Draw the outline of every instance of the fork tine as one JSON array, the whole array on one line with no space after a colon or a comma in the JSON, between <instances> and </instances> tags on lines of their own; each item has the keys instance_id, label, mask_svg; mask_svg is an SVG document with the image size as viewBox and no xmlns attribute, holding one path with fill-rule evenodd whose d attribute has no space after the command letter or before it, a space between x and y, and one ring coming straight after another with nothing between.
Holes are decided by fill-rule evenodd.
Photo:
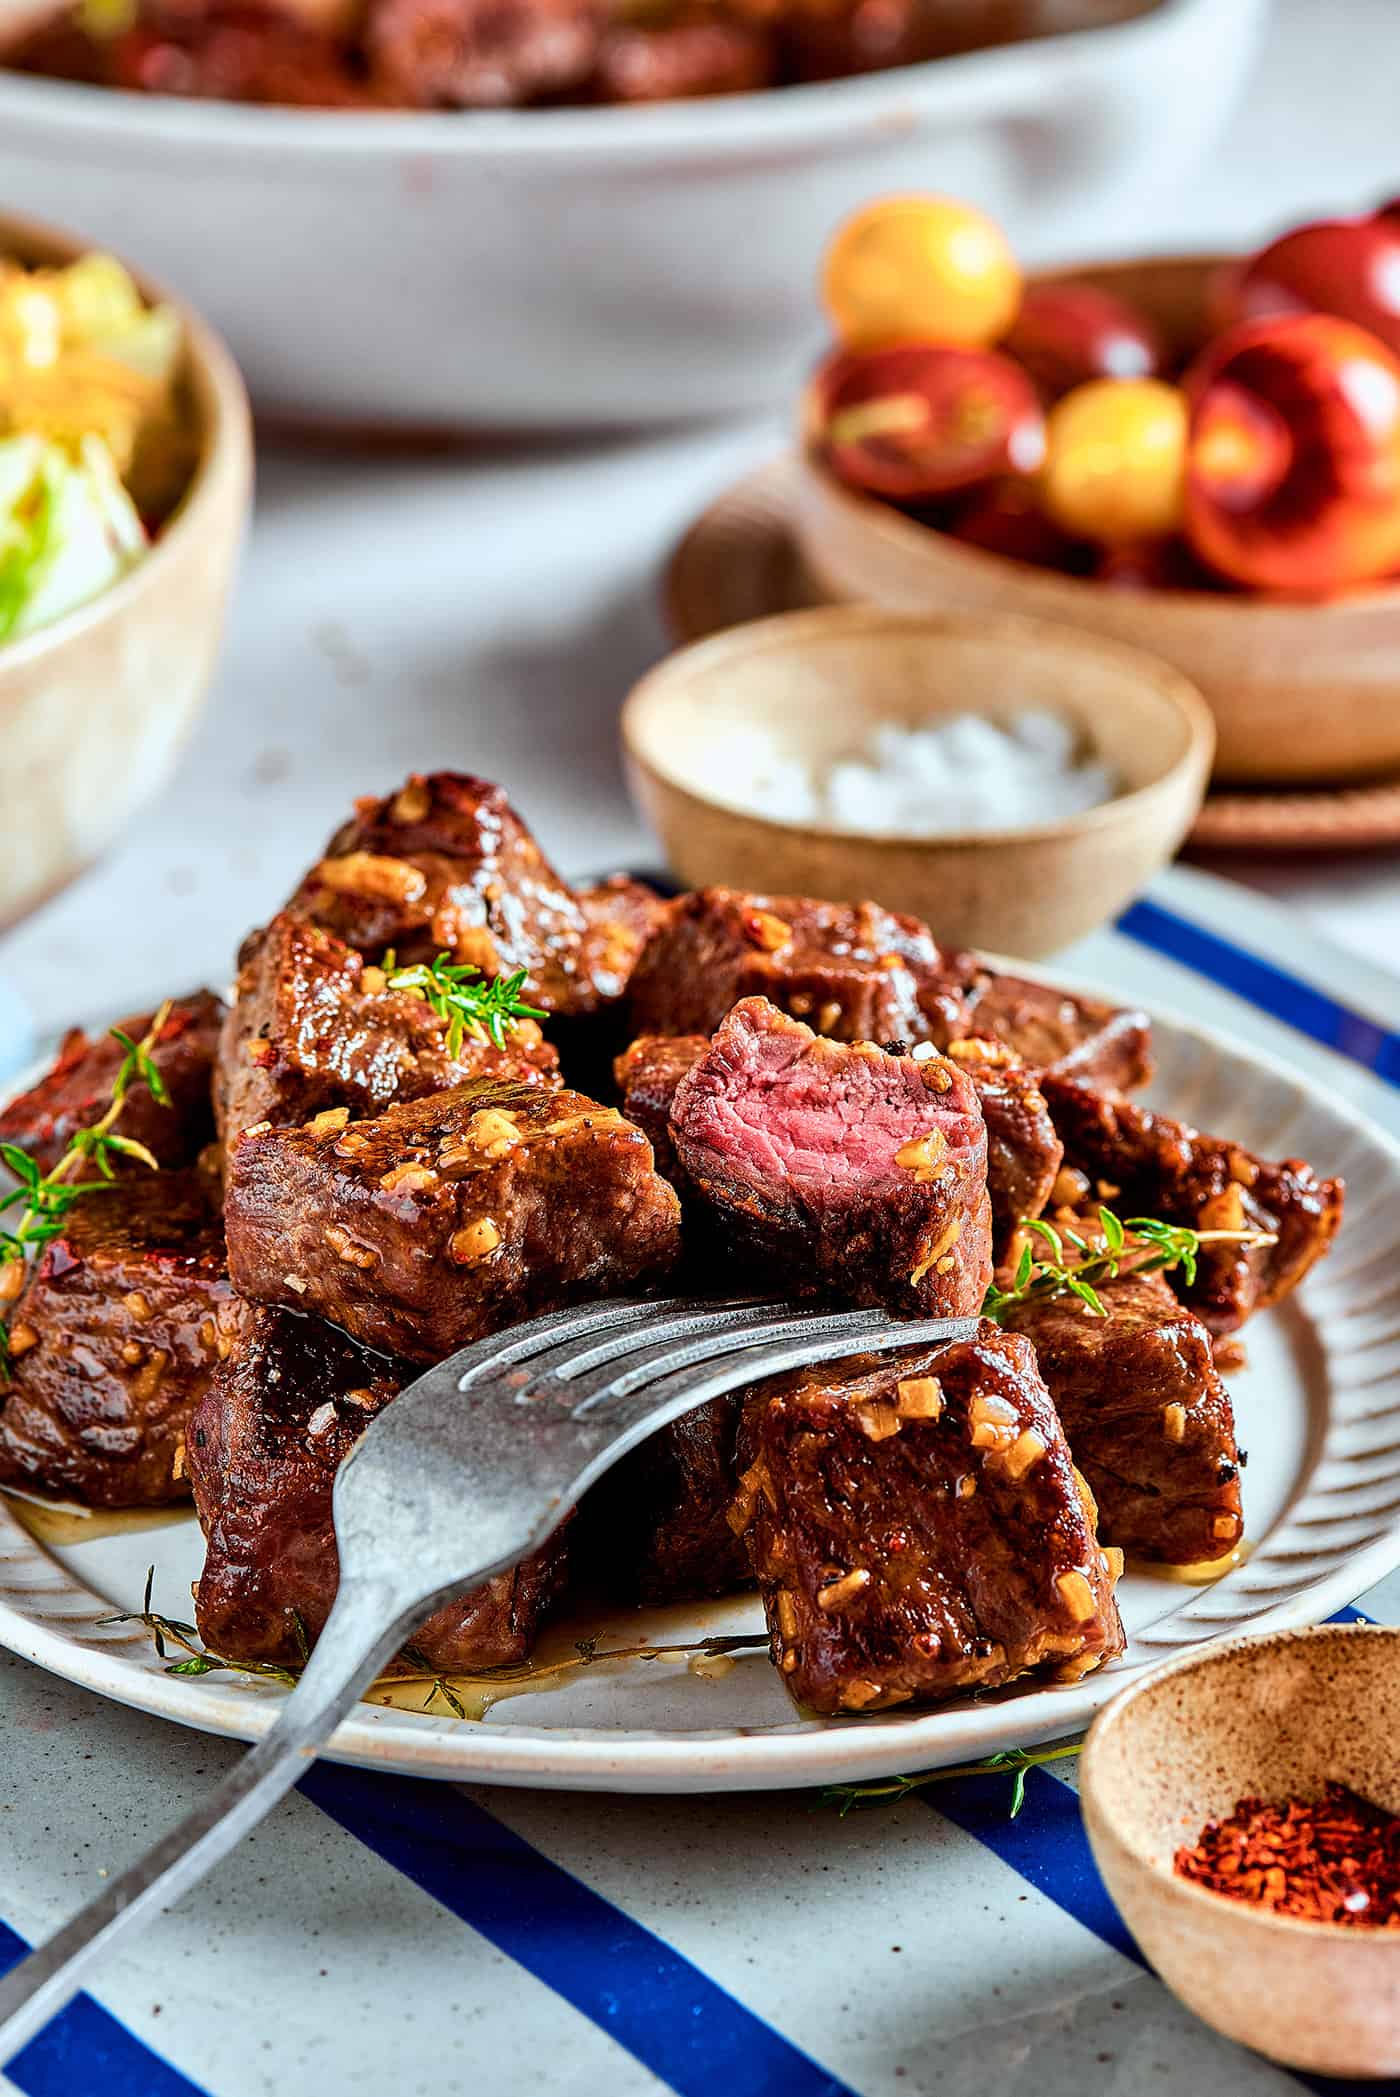
<instances>
[{"instance_id":1,"label":"fork tine","mask_svg":"<svg viewBox=\"0 0 1400 2097\"><path fill-rule=\"evenodd\" d=\"M643 1339L650 1347L700 1331L718 1332L791 1313L792 1306L784 1300L751 1298L735 1301L697 1300L650 1306L664 1314L660 1318L642 1317L607 1328L595 1342L581 1346L572 1338L532 1358L530 1365L531 1376L571 1385L587 1373L635 1351Z\"/></svg>"},{"instance_id":2,"label":"fork tine","mask_svg":"<svg viewBox=\"0 0 1400 2097\"><path fill-rule=\"evenodd\" d=\"M457 1356L457 1388L463 1391L489 1373L525 1362L550 1347L562 1346L610 1328L637 1324L651 1315L691 1306L691 1298L633 1299L619 1299L588 1303L548 1312L469 1346Z\"/></svg>"},{"instance_id":3,"label":"fork tine","mask_svg":"<svg viewBox=\"0 0 1400 2097\"><path fill-rule=\"evenodd\" d=\"M671 1373L679 1373L717 1357L801 1335L813 1338L831 1334L839 1343L834 1351L854 1351L892 1324L887 1312L876 1309L851 1310L823 1313L801 1310L790 1304L775 1306L761 1305L746 1313L736 1312L721 1330L699 1317L677 1322L676 1334L658 1333L653 1344L628 1347L624 1340L611 1352L614 1364L625 1349L628 1357L622 1367L575 1377L569 1368L552 1372L566 1388L561 1394L573 1398L576 1418L601 1401L623 1398ZM648 1327L646 1341L653 1341Z\"/></svg>"},{"instance_id":4,"label":"fork tine","mask_svg":"<svg viewBox=\"0 0 1400 2097\"><path fill-rule=\"evenodd\" d=\"M672 1420L725 1393L814 1362L838 1358L852 1347L849 1333L817 1332L809 1317L793 1321L787 1337L765 1344L735 1348L721 1361L706 1359L620 1393L614 1390L575 1412L577 1422L603 1436L590 1460L579 1471L568 1499L573 1503L625 1453ZM975 1337L979 1322L974 1318L903 1321L886 1318L883 1326L865 1336L862 1349L884 1352L905 1346L919 1347L940 1340L965 1340Z\"/></svg>"}]
</instances>

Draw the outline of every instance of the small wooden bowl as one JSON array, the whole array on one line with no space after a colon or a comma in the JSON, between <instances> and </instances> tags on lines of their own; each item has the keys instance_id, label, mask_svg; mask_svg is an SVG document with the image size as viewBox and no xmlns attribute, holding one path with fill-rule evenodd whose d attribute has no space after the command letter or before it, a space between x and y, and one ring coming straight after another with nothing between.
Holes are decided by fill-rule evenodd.
<instances>
[{"instance_id":1,"label":"small wooden bowl","mask_svg":"<svg viewBox=\"0 0 1400 2097\"><path fill-rule=\"evenodd\" d=\"M0 926L13 920L72 878L111 843L139 807L164 783L205 696L221 636L225 602L250 500L251 432L247 401L236 367L219 338L191 313L181 308L189 392L203 441L192 482L154 547L118 584L43 629L0 647L0 823L7 847L0 857ZM94 245L23 220L0 215L0 252L36 265L71 262ZM169 295L133 271L148 300Z\"/></svg>"},{"instance_id":2,"label":"small wooden bowl","mask_svg":"<svg viewBox=\"0 0 1400 2097\"><path fill-rule=\"evenodd\" d=\"M868 898L927 919L941 940L1035 958L1059 949L1115 915L1177 848L1201 805L1214 739L1209 711L1185 678L1149 656L1069 630L1024 620L921 617L860 606L788 614L734 628L678 652L641 680L624 705L621 727L630 785L681 881L853 900ZM1041 704L1071 718L1126 782L1126 791L1102 806L1037 829L931 838L876 837L771 820L699 787L716 744L762 721L801 757L822 766L862 746L872 726L890 720L909 725L971 709L996 717Z\"/></svg>"},{"instance_id":3,"label":"small wooden bowl","mask_svg":"<svg viewBox=\"0 0 1400 2097\"><path fill-rule=\"evenodd\" d=\"M1326 602L1301 602L1240 593L1119 589L1010 560L921 525L881 502L856 494L834 478L804 440L795 522L804 562L817 589L832 601L863 601L902 611L1024 614L1056 620L1155 651L1199 686L1217 718L1216 778L1223 783L1338 783L1400 770L1400 586L1387 583ZM1186 354L1205 339L1207 286L1222 257L1193 257L1084 267L1032 277L1033 284L1073 280L1097 285L1126 299L1158 324L1174 354Z\"/></svg>"},{"instance_id":4,"label":"small wooden bowl","mask_svg":"<svg viewBox=\"0 0 1400 2097\"><path fill-rule=\"evenodd\" d=\"M1096 1861L1122 1915L1158 1974L1192 2010L1219 2031L1285 2065L1334 2076L1400 2076L1400 1931L1350 1929L1288 1917L1211 1892L1173 1873L1176 1847L1194 1842L1206 1820L1230 1814L1240 1797L1319 1796L1327 1780L1341 1781L1382 1808L1400 1811L1400 1629L1350 1624L1236 1639L1156 1668L1120 1695L1093 1723L1080 1761L1081 1802Z\"/></svg>"}]
</instances>

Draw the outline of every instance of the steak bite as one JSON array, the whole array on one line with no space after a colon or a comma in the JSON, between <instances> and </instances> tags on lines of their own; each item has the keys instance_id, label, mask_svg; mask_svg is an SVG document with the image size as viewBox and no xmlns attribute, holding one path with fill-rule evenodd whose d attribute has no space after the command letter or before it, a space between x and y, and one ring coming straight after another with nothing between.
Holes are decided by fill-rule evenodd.
<instances>
[{"instance_id":1,"label":"steak bite","mask_svg":"<svg viewBox=\"0 0 1400 2097\"><path fill-rule=\"evenodd\" d=\"M970 1018L965 1032L999 1040L1030 1069L1076 1078L1110 1091L1130 1091L1146 1083L1152 1074L1150 1023L1142 1010L1127 1008L984 968L965 985Z\"/></svg>"},{"instance_id":2,"label":"steak bite","mask_svg":"<svg viewBox=\"0 0 1400 2097\"><path fill-rule=\"evenodd\" d=\"M207 1540L207 1557L196 1592L196 1620L205 1644L227 1658L296 1664L324 1626L338 1585L338 1557L332 1517L332 1491L337 1468L373 1418L419 1371L370 1351L319 1320L240 1303L233 1321L227 1354L189 1429L189 1464L198 1515ZM441 1606L416 1635L414 1643L433 1667L460 1673L510 1664L527 1658L539 1623L561 1587L566 1546L557 1534L540 1553L463 1598Z\"/></svg>"},{"instance_id":3,"label":"steak bite","mask_svg":"<svg viewBox=\"0 0 1400 2097\"><path fill-rule=\"evenodd\" d=\"M392 948L401 962L428 961L442 951L492 977L525 970L524 1000L553 1013L581 1014L595 1012L620 994L652 921L650 892L624 880L577 896L558 875L500 788L469 774L414 774L394 795L360 800L355 817L333 835L322 858L310 869L287 907L327 928L374 962Z\"/></svg>"},{"instance_id":4,"label":"steak bite","mask_svg":"<svg viewBox=\"0 0 1400 2097\"><path fill-rule=\"evenodd\" d=\"M332 933L286 911L244 943L236 996L223 1024L214 1093L221 1133L227 1143L254 1122L297 1123L328 1107L346 1106L356 1115L375 1114L396 1100L418 1098L477 1076L501 1077L548 1086L559 1084L557 1057L532 1019L517 1022L502 1049L487 1039L466 1038L455 1057L447 1052L448 1023L417 994L388 989L383 973Z\"/></svg>"},{"instance_id":5,"label":"steak bite","mask_svg":"<svg viewBox=\"0 0 1400 2097\"><path fill-rule=\"evenodd\" d=\"M593 70L602 29L602 12L597 0L369 0L363 40L373 87L388 103L409 108L505 108L581 90Z\"/></svg>"},{"instance_id":6,"label":"steak bite","mask_svg":"<svg viewBox=\"0 0 1400 2097\"><path fill-rule=\"evenodd\" d=\"M1007 1324L1030 1340L1075 1458L1098 1503L1102 1540L1141 1558L1180 1565L1215 1560L1232 1550L1243 1536L1238 1454L1232 1404L1213 1362L1210 1334L1177 1300L1162 1274L1128 1274L1096 1286L1106 1314L1100 1318L1072 1294L1026 1304L1009 1314Z\"/></svg>"},{"instance_id":7,"label":"steak bite","mask_svg":"<svg viewBox=\"0 0 1400 2097\"><path fill-rule=\"evenodd\" d=\"M741 1405L737 1395L726 1395L693 1410L646 1439L591 1489L580 1508L577 1556L586 1553L589 1570L619 1597L645 1604L675 1603L718 1597L754 1586L746 1544L728 1521L739 1477L738 1436Z\"/></svg>"},{"instance_id":8,"label":"steak bite","mask_svg":"<svg viewBox=\"0 0 1400 2097\"><path fill-rule=\"evenodd\" d=\"M658 1170L675 1183L680 1170L670 1132L670 1113L677 1090L693 1068L708 1054L712 1042L707 1034L677 1036L646 1035L636 1038L614 1063L614 1078L626 1117L640 1127L652 1143Z\"/></svg>"},{"instance_id":9,"label":"steak bite","mask_svg":"<svg viewBox=\"0 0 1400 2097\"><path fill-rule=\"evenodd\" d=\"M788 1287L914 1315L963 1315L979 1310L991 1277L991 1216L986 1185L987 1138L975 1091L964 1070L929 1050L924 1060L883 1051L870 1042L838 1043L823 1038L758 997L735 1006L704 1057L680 1084L671 1111L672 1137L683 1172L722 1225L731 1252Z\"/></svg>"},{"instance_id":10,"label":"steak bite","mask_svg":"<svg viewBox=\"0 0 1400 2097\"><path fill-rule=\"evenodd\" d=\"M679 1253L679 1204L672 1188L655 1172L647 1138L616 1112L579 1094L483 1078L350 1124L342 1107L294 1128L247 1128L230 1153L226 1205L231 1275L244 1297L321 1314L371 1346L430 1363L514 1321L577 1299L614 1293L664 1274Z\"/></svg>"},{"instance_id":11,"label":"steak bite","mask_svg":"<svg viewBox=\"0 0 1400 2097\"><path fill-rule=\"evenodd\" d=\"M1213 1333L1229 1333L1291 1291L1329 1247L1341 1223L1345 1187L1339 1179L1319 1180L1304 1160L1263 1161L1226 1139L1205 1135L1188 1125L1064 1079L1047 1077L1043 1085L1056 1128L1065 1145L1066 1164L1101 1189L1122 1216L1152 1216L1200 1231L1260 1231L1276 1235L1274 1245L1202 1245L1194 1284L1175 1272L1172 1285Z\"/></svg>"},{"instance_id":12,"label":"steak bite","mask_svg":"<svg viewBox=\"0 0 1400 2097\"><path fill-rule=\"evenodd\" d=\"M1013 1052L1000 1043L971 1039L950 1044L947 1056L965 1070L974 1087L987 1130L987 1182L994 1228L994 1258L998 1263L1006 1257L1019 1224L1041 1215L1053 1192L1064 1154L1036 1074L1015 1059Z\"/></svg>"},{"instance_id":13,"label":"steak bite","mask_svg":"<svg viewBox=\"0 0 1400 2097\"><path fill-rule=\"evenodd\" d=\"M983 1323L976 1338L880 1358L867 1355L797 1371L747 1393L741 1442L744 1470L731 1519L747 1540L768 1618L773 1658L796 1701L820 1713L870 1712L909 1702L929 1704L1033 1674L1071 1682L1122 1650L1123 1634L1112 1592L1119 1561L1098 1547L1093 1510L1028 1342Z\"/></svg>"},{"instance_id":14,"label":"steak bite","mask_svg":"<svg viewBox=\"0 0 1400 2097\"><path fill-rule=\"evenodd\" d=\"M225 1274L223 1230L200 1173L135 1173L72 1206L60 1235L46 1245L9 1320L9 1381L0 1387L0 1482L111 1508L161 1504L189 1497L184 1447L187 1424L217 1362L234 1295Z\"/></svg>"},{"instance_id":15,"label":"steak bite","mask_svg":"<svg viewBox=\"0 0 1400 2097\"><path fill-rule=\"evenodd\" d=\"M972 971L970 956L945 957L920 921L888 912L873 903L837 904L797 897L771 897L715 887L678 897L637 963L630 988L630 1014L636 1034L713 1034L739 1000L756 996L811 1024L821 1035L838 1040L946 1041L968 1031L964 1003L954 978Z\"/></svg>"},{"instance_id":16,"label":"steak bite","mask_svg":"<svg viewBox=\"0 0 1400 2097\"><path fill-rule=\"evenodd\" d=\"M209 990L199 990L175 1000L150 1054L170 1098L168 1107L155 1100L143 1079L129 1085L119 1133L147 1147L162 1167L191 1166L214 1133L210 1094L211 1076L223 1013L222 1002ZM110 1104L113 1084L127 1051L110 1033L94 1039L76 1028L65 1035L54 1063L35 1085L0 1109L0 1139L24 1149L46 1173L54 1167L79 1129L95 1123ZM156 1015L148 1012L120 1022L121 1031L137 1042L143 1039ZM149 1171L149 1167L125 1167L115 1160L119 1170Z\"/></svg>"}]
</instances>

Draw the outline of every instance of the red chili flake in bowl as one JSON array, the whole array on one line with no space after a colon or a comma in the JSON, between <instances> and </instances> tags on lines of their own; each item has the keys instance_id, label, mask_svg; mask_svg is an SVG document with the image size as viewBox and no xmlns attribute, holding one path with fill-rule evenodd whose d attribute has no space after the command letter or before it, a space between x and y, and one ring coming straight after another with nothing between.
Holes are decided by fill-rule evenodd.
<instances>
[{"instance_id":1,"label":"red chili flake in bowl","mask_svg":"<svg viewBox=\"0 0 1400 2097\"><path fill-rule=\"evenodd\" d=\"M1176 1851L1175 1873L1225 1896L1268 1908L1276 1913L1351 1927L1400 1928L1400 1816L1379 1808L1339 1783L1328 1783L1320 1800L1289 1798L1277 1803L1242 1797L1229 1818L1207 1822L1196 1844Z\"/></svg>"}]
</instances>

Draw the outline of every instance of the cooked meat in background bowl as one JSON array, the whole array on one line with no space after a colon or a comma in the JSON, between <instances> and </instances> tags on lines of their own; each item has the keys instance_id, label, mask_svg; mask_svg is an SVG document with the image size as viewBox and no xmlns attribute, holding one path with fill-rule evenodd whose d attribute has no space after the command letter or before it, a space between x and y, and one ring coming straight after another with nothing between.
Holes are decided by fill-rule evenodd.
<instances>
[{"instance_id":1,"label":"cooked meat in background bowl","mask_svg":"<svg viewBox=\"0 0 1400 2097\"><path fill-rule=\"evenodd\" d=\"M870 193L915 185L936 156L942 182L977 196L1028 240L1052 239L1109 184L1117 195L1194 160L1231 104L1251 54L1266 0L1164 0L1144 14L1109 26L787 89L636 108L310 110L200 103L0 72L0 196L66 216L116 243L139 224L144 253L227 331L261 409L305 422L395 428L616 426L732 413L776 402L796 386L816 340L807 287L829 228Z\"/></svg>"},{"instance_id":2,"label":"cooked meat in background bowl","mask_svg":"<svg viewBox=\"0 0 1400 2097\"><path fill-rule=\"evenodd\" d=\"M6 759L0 774L0 821L8 844L0 872L0 925L20 914L84 868L164 781L204 697L221 635L224 606L250 498L251 436L246 396L228 350L200 319L137 275L134 281L149 307L144 318L162 360L168 352L167 323L179 330L180 346L171 403L134 434L130 460L121 447L131 401L109 381L123 366L79 344L72 397L64 389L66 352L51 366L26 374L22 352L0 395L0 433L43 435L22 537L31 554L8 578L14 602L9 637L0 639L0 722ZM0 217L0 262L61 268L90 254L91 243L17 219ZM117 555L96 537L113 515L124 527ZM138 360L153 344L144 342L129 377L136 395L150 383ZM134 504L147 511L153 535L148 544ZM81 499L89 482L102 498ZM143 335L139 315L128 332ZM90 426L106 436L89 442ZM54 597L62 573L66 594Z\"/></svg>"}]
</instances>

